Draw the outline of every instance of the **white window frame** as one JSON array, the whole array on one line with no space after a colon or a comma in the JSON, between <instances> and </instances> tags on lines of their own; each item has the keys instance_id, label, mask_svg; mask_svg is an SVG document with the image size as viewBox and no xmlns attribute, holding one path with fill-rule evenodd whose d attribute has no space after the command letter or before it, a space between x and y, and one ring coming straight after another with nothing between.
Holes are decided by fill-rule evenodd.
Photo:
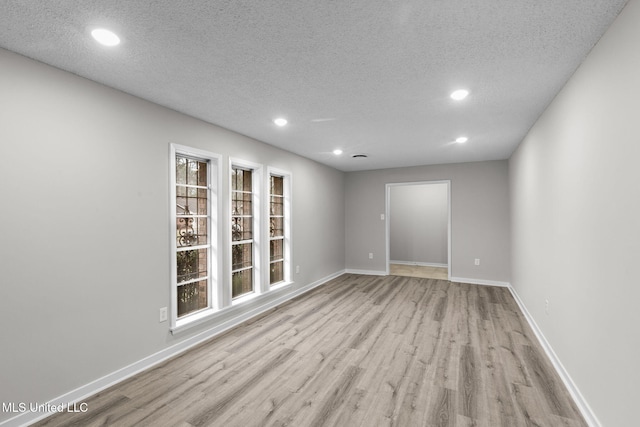
<instances>
[{"instance_id":1,"label":"white window frame","mask_svg":"<svg viewBox=\"0 0 640 427\"><path fill-rule=\"evenodd\" d=\"M263 234L262 217L263 193L262 180L263 166L260 164L236 158L230 158L228 172L229 182L227 194L228 194L228 204L227 211L229 216L227 221L228 233L228 242L226 246L229 254L227 281L228 285L224 287L224 298L225 306L228 305L234 306L256 297L268 291L268 280L265 284L263 277L262 258L262 232ZM233 242L231 225L232 183L230 179L233 167L252 170L252 195L253 217L253 292L232 299L232 249Z\"/></svg>"},{"instance_id":2,"label":"white window frame","mask_svg":"<svg viewBox=\"0 0 640 427\"><path fill-rule=\"evenodd\" d=\"M291 244L291 224L292 216L291 211L292 173L284 170L272 167L267 167L267 179L265 179L265 200L267 200L264 209L267 226L265 228L265 254L264 258L266 261L265 276L263 280L269 287L269 289L276 289L293 283L292 279ZM283 214L284 218L283 225L284 230L283 261L283 281L270 285L270 244L271 238L269 234L270 210L270 180L271 176L278 176L283 178Z\"/></svg>"},{"instance_id":3,"label":"white window frame","mask_svg":"<svg viewBox=\"0 0 640 427\"><path fill-rule=\"evenodd\" d=\"M200 323L204 319L221 308L221 299L219 274L222 263L221 238L219 231L219 221L223 218L221 209L220 196L220 185L222 177L222 155L182 145L171 143L170 147L169 186L170 191L169 234L171 240L170 249L170 278L171 278L170 326L172 333L182 328ZM176 258L177 254L176 233L176 158L178 154L207 161L208 165L208 234L209 238L207 245L209 249L208 266L208 285L207 294L208 302L207 307L180 319L177 316L177 267Z\"/></svg>"}]
</instances>

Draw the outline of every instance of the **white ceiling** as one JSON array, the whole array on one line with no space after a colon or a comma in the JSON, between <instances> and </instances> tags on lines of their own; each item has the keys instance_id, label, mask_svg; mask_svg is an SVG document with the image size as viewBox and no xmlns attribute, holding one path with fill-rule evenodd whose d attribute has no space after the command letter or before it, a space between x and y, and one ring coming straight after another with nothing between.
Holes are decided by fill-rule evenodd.
<instances>
[{"instance_id":1,"label":"white ceiling","mask_svg":"<svg viewBox=\"0 0 640 427\"><path fill-rule=\"evenodd\" d=\"M43 62L345 171L508 158L533 124L619 13L627 0L196 0L192 1L164 0L108 1L100 0L0 0L0 46ZM116 32L123 42L113 49L98 45L90 36L90 30L101 26ZM451 91L462 86L472 92L465 101L455 102L448 97ZM282 129L273 124L273 118L286 117L290 124ZM467 144L457 144L452 141L461 134L469 137ZM345 150L340 157L331 154L334 147ZM352 159L351 154L368 154L367 159Z\"/></svg>"}]
</instances>

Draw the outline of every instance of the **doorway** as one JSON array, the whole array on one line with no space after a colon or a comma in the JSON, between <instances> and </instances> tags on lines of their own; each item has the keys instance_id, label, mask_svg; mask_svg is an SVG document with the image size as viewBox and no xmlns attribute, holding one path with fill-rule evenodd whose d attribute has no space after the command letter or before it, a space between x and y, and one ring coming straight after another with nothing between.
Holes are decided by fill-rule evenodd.
<instances>
[{"instance_id":1,"label":"doorway","mask_svg":"<svg viewBox=\"0 0 640 427\"><path fill-rule=\"evenodd\" d=\"M450 180L428 181L404 183L390 183L386 185L386 274L420 277L449 280L451 276L451 213Z\"/></svg>"}]
</instances>

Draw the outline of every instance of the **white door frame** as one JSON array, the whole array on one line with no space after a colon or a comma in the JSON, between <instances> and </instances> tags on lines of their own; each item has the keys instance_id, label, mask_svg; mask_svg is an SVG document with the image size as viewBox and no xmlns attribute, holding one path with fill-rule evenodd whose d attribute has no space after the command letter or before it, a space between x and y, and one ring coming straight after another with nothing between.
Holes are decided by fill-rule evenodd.
<instances>
[{"instance_id":1,"label":"white door frame","mask_svg":"<svg viewBox=\"0 0 640 427\"><path fill-rule=\"evenodd\" d=\"M447 244L448 248L447 253L447 270L448 279L451 280L451 234L452 236L451 227L451 180L435 180L433 181L403 182L393 183L387 183L385 186L385 222L386 256L386 275L389 275L390 253L390 212L391 208L390 203L390 193L392 187L401 186L440 184L447 184L447 215L448 219L447 240Z\"/></svg>"}]
</instances>

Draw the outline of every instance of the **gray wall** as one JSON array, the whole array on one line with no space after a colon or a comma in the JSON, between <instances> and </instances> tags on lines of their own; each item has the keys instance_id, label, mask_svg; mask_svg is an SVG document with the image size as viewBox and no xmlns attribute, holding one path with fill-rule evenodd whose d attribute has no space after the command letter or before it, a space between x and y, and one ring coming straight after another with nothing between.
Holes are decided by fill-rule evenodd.
<instances>
[{"instance_id":1,"label":"gray wall","mask_svg":"<svg viewBox=\"0 0 640 427\"><path fill-rule=\"evenodd\" d=\"M346 173L346 269L384 273L386 269L386 239L385 222L379 218L385 211L385 184L390 183L401 183L425 181L451 180L452 245L451 276L481 281L510 282L509 252L508 161L480 162L413 167ZM475 257L482 261L478 267L474 265ZM375 254L373 259L368 258L369 253Z\"/></svg>"},{"instance_id":2,"label":"gray wall","mask_svg":"<svg viewBox=\"0 0 640 427\"><path fill-rule=\"evenodd\" d=\"M621 14L539 120L510 160L510 190L512 221L512 283L570 375L604 426L637 426L637 415L640 349L640 308L640 288L636 270L640 256L640 140L638 132L640 85L640 56L638 48L640 37L640 1L631 0ZM544 313L545 299L549 299L549 314Z\"/></svg>"},{"instance_id":3,"label":"gray wall","mask_svg":"<svg viewBox=\"0 0 640 427\"><path fill-rule=\"evenodd\" d=\"M389 223L390 229L389 242L390 260L412 263L447 264L448 260L448 197L447 184L417 184L415 185L395 185L390 187L389 212Z\"/></svg>"},{"instance_id":4,"label":"gray wall","mask_svg":"<svg viewBox=\"0 0 640 427\"><path fill-rule=\"evenodd\" d=\"M0 49L0 142L2 146L0 174L0 220L1 250L0 322L3 326L0 371L0 401L42 403L214 326L209 323L174 337L169 331L169 322L158 323L158 308L170 305L169 250L169 143L173 142L223 154L223 189L228 188L228 156L292 171L293 195L293 265L300 265L302 273L293 275L295 289L344 270L344 173L300 157L47 66ZM13 414L1 413L0 422Z\"/></svg>"}]
</instances>

